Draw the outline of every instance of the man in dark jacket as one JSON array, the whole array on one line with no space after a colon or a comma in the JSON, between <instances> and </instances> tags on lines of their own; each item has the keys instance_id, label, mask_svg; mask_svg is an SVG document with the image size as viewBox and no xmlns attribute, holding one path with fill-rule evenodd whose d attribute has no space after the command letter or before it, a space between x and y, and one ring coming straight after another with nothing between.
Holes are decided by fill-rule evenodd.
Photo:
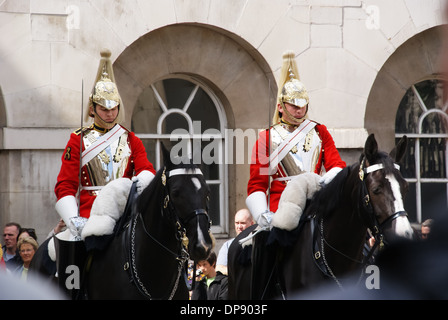
<instances>
[{"instance_id":1,"label":"man in dark jacket","mask_svg":"<svg viewBox=\"0 0 448 320\"><path fill-rule=\"evenodd\" d=\"M6 268L12 271L19 266L23 264L22 260L19 253L17 249L17 244L19 232L21 228L20 224L14 222L10 222L5 225L3 234L4 246L2 247L3 253L3 258L6 265Z\"/></svg>"},{"instance_id":2,"label":"man in dark jacket","mask_svg":"<svg viewBox=\"0 0 448 320\"><path fill-rule=\"evenodd\" d=\"M228 281L227 277L220 272L215 270L217 257L215 253L212 251L206 260L201 260L196 263L199 269L205 276L201 281L197 282L193 290L192 296L191 300L227 300L228 294Z\"/></svg>"}]
</instances>

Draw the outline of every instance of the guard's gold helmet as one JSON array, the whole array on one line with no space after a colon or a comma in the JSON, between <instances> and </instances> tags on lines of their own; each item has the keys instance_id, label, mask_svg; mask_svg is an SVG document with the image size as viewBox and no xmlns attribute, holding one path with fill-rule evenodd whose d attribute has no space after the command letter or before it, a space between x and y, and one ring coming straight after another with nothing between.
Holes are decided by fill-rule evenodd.
<instances>
[{"instance_id":1,"label":"guard's gold helmet","mask_svg":"<svg viewBox=\"0 0 448 320\"><path fill-rule=\"evenodd\" d=\"M91 97L93 103L98 104L108 109L112 109L116 107L121 104L121 99L117 88L114 82L111 81L107 72L104 70L101 77L100 81L95 84L92 94L92 99Z\"/></svg>"},{"instance_id":2,"label":"guard's gold helmet","mask_svg":"<svg viewBox=\"0 0 448 320\"><path fill-rule=\"evenodd\" d=\"M118 115L113 123L109 124L101 123L99 124L105 127L111 127L118 123L124 122L124 109L122 101L116 85L112 65L110 60L111 52L107 49L103 49L100 53L101 57L93 89L89 97L89 102L86 117L86 121L90 117L96 116L91 111L95 105L99 105L109 110L118 107L119 111Z\"/></svg>"},{"instance_id":3,"label":"guard's gold helmet","mask_svg":"<svg viewBox=\"0 0 448 320\"><path fill-rule=\"evenodd\" d=\"M307 107L309 102L309 98L308 93L304 85L300 80L298 69L296 64L294 52L288 51L283 54L283 60L281 73L280 77L279 82L277 98L277 103L283 106L284 102L300 107ZM276 111L273 118L273 124L280 122L280 116L276 106Z\"/></svg>"},{"instance_id":4,"label":"guard's gold helmet","mask_svg":"<svg viewBox=\"0 0 448 320\"><path fill-rule=\"evenodd\" d=\"M285 83L282 89L280 98L281 102L286 102L293 105L300 107L305 107L309 103L309 99L308 94L302 82L296 79L292 78Z\"/></svg>"}]
</instances>

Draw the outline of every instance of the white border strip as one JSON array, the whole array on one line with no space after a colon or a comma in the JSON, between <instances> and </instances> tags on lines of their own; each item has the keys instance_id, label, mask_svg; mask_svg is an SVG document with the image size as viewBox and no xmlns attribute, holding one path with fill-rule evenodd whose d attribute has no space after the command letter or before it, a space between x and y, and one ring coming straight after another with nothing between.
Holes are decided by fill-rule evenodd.
<instances>
[{"instance_id":1,"label":"white border strip","mask_svg":"<svg viewBox=\"0 0 448 320\"><path fill-rule=\"evenodd\" d=\"M370 166L365 169L367 174L384 168L383 164L375 164ZM400 170L400 166L398 164L394 164L395 168L398 170Z\"/></svg>"},{"instance_id":2,"label":"white border strip","mask_svg":"<svg viewBox=\"0 0 448 320\"><path fill-rule=\"evenodd\" d=\"M168 176L169 177L176 175L194 175L194 174L198 175L202 175L202 171L199 169L198 168L194 169L178 168L180 169L176 169L169 171Z\"/></svg>"}]
</instances>

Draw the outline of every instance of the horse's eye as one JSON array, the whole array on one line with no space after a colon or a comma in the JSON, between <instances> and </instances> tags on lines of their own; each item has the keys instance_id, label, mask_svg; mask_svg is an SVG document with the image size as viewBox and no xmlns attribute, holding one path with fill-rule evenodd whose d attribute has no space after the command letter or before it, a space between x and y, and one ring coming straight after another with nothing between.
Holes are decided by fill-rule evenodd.
<instances>
[{"instance_id":1,"label":"horse's eye","mask_svg":"<svg viewBox=\"0 0 448 320\"><path fill-rule=\"evenodd\" d=\"M382 189L381 186L377 186L375 187L374 187L372 191L373 191L373 193L377 195L380 194Z\"/></svg>"}]
</instances>

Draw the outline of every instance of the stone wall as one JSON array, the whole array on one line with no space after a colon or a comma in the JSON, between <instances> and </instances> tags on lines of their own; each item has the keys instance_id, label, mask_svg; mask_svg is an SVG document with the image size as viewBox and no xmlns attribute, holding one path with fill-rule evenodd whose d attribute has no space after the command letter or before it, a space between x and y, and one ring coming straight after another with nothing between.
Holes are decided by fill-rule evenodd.
<instances>
[{"instance_id":1,"label":"stone wall","mask_svg":"<svg viewBox=\"0 0 448 320\"><path fill-rule=\"evenodd\" d=\"M436 43L428 41L435 34L424 31L442 25L443 1L399 0L390 1L376 0L186 0L113 0L0 0L0 154L4 169L0 175L1 225L13 219L29 227L37 227L40 235L44 235L57 222L52 191L60 165L60 155L70 132L80 125L82 102L85 107L97 70L100 49L105 47L111 50L117 78L126 108L133 109L137 94L155 79L177 72L189 72L208 81L227 103L226 112L231 127L244 129L266 127L255 116L269 109L269 87L275 92L275 79L281 67L281 55L286 50L296 51L301 78L310 93L310 118L327 125L348 163L363 146L367 134L380 128L380 145L389 145L397 103L377 104L391 82L397 89L388 93L387 101L397 101L417 74L398 81L391 74L418 49L408 42L416 36L432 54L425 56L431 66L418 73L422 77L429 72L438 72ZM236 165L229 169L230 223L232 232L232 211L244 204L245 186L248 176L247 166ZM193 48L202 48L207 54L202 58L210 61L205 69L196 68L198 52ZM220 57L221 52L236 59L219 60L219 68L213 69L212 56ZM152 68L148 63L153 61L169 63ZM163 35L166 41L156 45ZM191 54L182 55L188 47ZM243 67L248 68L242 73L237 72ZM156 70L160 73L144 74ZM247 101L256 101L255 106Z\"/></svg>"}]
</instances>

